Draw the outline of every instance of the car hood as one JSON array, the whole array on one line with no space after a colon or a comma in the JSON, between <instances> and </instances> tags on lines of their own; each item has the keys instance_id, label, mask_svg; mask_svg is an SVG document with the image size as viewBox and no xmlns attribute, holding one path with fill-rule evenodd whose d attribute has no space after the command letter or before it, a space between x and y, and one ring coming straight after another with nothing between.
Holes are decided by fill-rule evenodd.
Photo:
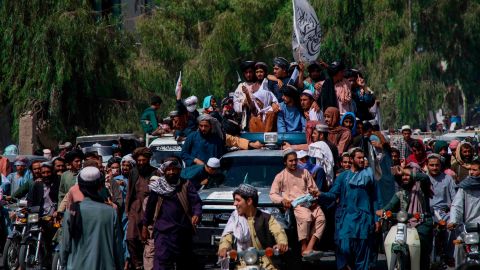
<instances>
[{"instance_id":1,"label":"car hood","mask_svg":"<svg viewBox=\"0 0 480 270\"><path fill-rule=\"evenodd\" d=\"M231 208L233 209L233 192L236 188L228 187L220 187L218 188L212 188L206 189L199 191L199 195L204 205L217 205L232 206ZM269 206L273 204L269 196L270 188L257 188L259 196L259 206Z\"/></svg>"}]
</instances>

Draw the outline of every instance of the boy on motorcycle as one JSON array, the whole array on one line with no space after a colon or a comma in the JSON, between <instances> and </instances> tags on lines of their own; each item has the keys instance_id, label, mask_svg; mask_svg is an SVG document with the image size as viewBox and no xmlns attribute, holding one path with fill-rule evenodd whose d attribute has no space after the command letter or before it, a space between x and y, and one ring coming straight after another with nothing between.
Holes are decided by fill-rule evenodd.
<instances>
[{"instance_id":1,"label":"boy on motorcycle","mask_svg":"<svg viewBox=\"0 0 480 270\"><path fill-rule=\"evenodd\" d=\"M454 230L458 224L480 223L480 159L477 158L472 161L469 171L469 176L458 184L458 190L452 204L451 210L450 223L446 226L450 230ZM463 250L460 245L455 245L455 259L456 267L463 263L465 255Z\"/></svg>"},{"instance_id":2,"label":"boy on motorcycle","mask_svg":"<svg viewBox=\"0 0 480 270\"><path fill-rule=\"evenodd\" d=\"M288 243L287 236L284 230L274 217L258 209L258 193L256 188L247 184L242 184L233 192L235 210L230 217L224 230L220 241L218 255L222 259L226 258L227 250L232 249L235 238L238 251L242 251L252 247L261 250L270 247L277 247L280 253L285 253L288 249ZM262 259L262 267L265 269L277 269L267 256Z\"/></svg>"},{"instance_id":3,"label":"boy on motorcycle","mask_svg":"<svg viewBox=\"0 0 480 270\"><path fill-rule=\"evenodd\" d=\"M412 215L416 213L423 214L420 220L413 218L409 220L410 226L415 227L419 235L421 248L420 261L420 269L430 269L430 255L432 247L433 235L433 223L429 199L430 199L432 195L430 178L426 175L420 172L420 167L416 164L410 163L403 168L397 166L394 170L397 180L401 185L401 190L397 192L388 204L382 209L377 211L377 216L383 216L384 212L389 210L393 212L397 212L402 210Z\"/></svg>"}]
</instances>

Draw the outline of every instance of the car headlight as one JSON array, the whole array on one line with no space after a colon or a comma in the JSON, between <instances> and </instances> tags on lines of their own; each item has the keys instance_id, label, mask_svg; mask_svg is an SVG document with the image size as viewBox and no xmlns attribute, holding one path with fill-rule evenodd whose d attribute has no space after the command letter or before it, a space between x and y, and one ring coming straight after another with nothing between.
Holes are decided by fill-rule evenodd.
<instances>
[{"instance_id":1,"label":"car headlight","mask_svg":"<svg viewBox=\"0 0 480 270\"><path fill-rule=\"evenodd\" d=\"M258 257L257 251L253 248L246 251L243 257L243 259L247 265L253 265L257 263Z\"/></svg>"},{"instance_id":2,"label":"car headlight","mask_svg":"<svg viewBox=\"0 0 480 270\"><path fill-rule=\"evenodd\" d=\"M404 211L399 211L397 214L397 220L402 223L406 222L408 218L408 213Z\"/></svg>"},{"instance_id":3,"label":"car headlight","mask_svg":"<svg viewBox=\"0 0 480 270\"><path fill-rule=\"evenodd\" d=\"M465 243L468 244L478 244L479 242L479 234L475 232L473 233L467 233L465 236Z\"/></svg>"},{"instance_id":4,"label":"car headlight","mask_svg":"<svg viewBox=\"0 0 480 270\"><path fill-rule=\"evenodd\" d=\"M30 214L28 217L28 223L37 223L39 221L39 217L38 213L33 213L35 214Z\"/></svg>"}]
</instances>

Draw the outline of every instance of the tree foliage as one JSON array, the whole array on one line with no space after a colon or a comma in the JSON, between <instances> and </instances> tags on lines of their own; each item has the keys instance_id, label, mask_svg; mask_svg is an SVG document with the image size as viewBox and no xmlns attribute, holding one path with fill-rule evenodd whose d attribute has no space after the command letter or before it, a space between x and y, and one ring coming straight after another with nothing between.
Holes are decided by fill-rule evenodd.
<instances>
[{"instance_id":1,"label":"tree foliage","mask_svg":"<svg viewBox=\"0 0 480 270\"><path fill-rule=\"evenodd\" d=\"M119 29L119 21L102 15L92 10L89 1L64 0L60 1L49 0L45 1L33 0L31 1L0 1L0 27L2 34L0 41L0 96L3 104L9 103L13 104L13 113L15 120L25 111L34 111L46 128L48 132L57 137L73 136L80 134L132 129L134 120L128 113L137 112L135 103L130 100L133 96L135 85L128 80L134 70L129 63L133 50L133 41L130 36ZM112 120L112 115L123 119Z\"/></svg>"},{"instance_id":2,"label":"tree foliage","mask_svg":"<svg viewBox=\"0 0 480 270\"><path fill-rule=\"evenodd\" d=\"M89 0L0 1L0 104L13 105L14 119L27 110L34 110L46 121L49 132L57 137L100 132L122 132L138 130L138 116L149 95L160 94L167 102L163 112L173 108L174 86L178 73L182 70L185 95L194 94L201 98L211 93L220 99L236 87L240 61L254 59L270 63L275 56L284 56L291 59L292 5L291 0L189 0L155 1L151 14L143 16L137 23L137 31L132 35L121 28L121 18L93 11ZM310 0L320 20L323 33L320 58L327 63L342 58L348 66L360 68L367 75L367 82L381 101L383 114L387 123L420 125L425 123L428 111L441 108L447 87L454 86L463 90L470 105L478 101L480 53L480 3L472 0L419 0L415 1L379 0ZM447 69L441 66L442 61L447 64Z\"/></svg>"},{"instance_id":3,"label":"tree foliage","mask_svg":"<svg viewBox=\"0 0 480 270\"><path fill-rule=\"evenodd\" d=\"M320 58L326 62L342 58L350 66L360 68L367 76L367 81L381 101L385 122L399 124L425 125L429 111L441 108L447 87L452 85L463 89L470 103L475 104L480 79L475 71L479 68L478 51L473 48L480 46L479 31L480 6L476 1L444 0L398 1L390 0L310 0L322 24L323 34ZM252 59L265 61L270 64L273 57L282 55L293 60L291 51L292 7L291 1L250 1L178 0L174 1L158 1L156 10L153 15L144 19L139 30L145 59L165 68L156 77L167 83L158 89L165 89L166 98L172 98L175 77L179 70L184 70L184 84L190 92L201 97L211 94L223 97L236 86L238 65L241 61ZM441 69L441 60L449 64L446 70Z\"/></svg>"}]
</instances>

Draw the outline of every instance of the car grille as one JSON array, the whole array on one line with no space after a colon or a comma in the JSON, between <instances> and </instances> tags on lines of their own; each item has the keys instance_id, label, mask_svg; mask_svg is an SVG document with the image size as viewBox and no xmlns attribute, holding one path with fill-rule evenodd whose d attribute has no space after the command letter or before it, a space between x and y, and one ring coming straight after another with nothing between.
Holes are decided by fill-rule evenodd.
<instances>
[{"instance_id":1,"label":"car grille","mask_svg":"<svg viewBox=\"0 0 480 270\"><path fill-rule=\"evenodd\" d=\"M221 227L221 226L226 224L228 221L232 212L230 209L228 212L224 211L214 211L204 212L202 215L201 226L217 227Z\"/></svg>"}]
</instances>

